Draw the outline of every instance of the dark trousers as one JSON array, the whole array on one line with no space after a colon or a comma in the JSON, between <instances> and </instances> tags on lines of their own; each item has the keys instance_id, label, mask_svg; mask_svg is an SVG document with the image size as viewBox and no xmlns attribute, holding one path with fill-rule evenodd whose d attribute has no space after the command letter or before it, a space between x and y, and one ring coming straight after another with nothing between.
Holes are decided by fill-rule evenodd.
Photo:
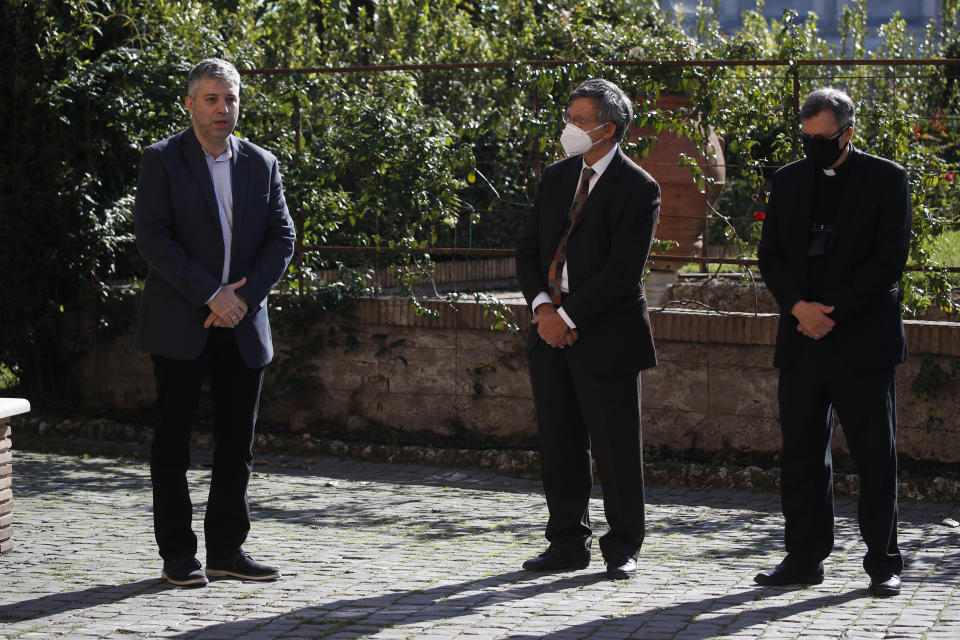
<instances>
[{"instance_id":1,"label":"dark trousers","mask_svg":"<svg viewBox=\"0 0 960 640\"><path fill-rule=\"evenodd\" d=\"M264 369L250 369L243 363L232 329L213 328L201 357L193 360L182 360L153 356L157 398L157 419L150 460L153 495L155 533L161 556L166 560L197 553L197 538L192 529L192 507L186 475L190 462L190 434L199 402L204 376L208 374L214 412L214 461L204 525L207 560L233 557L246 539L250 527L247 488L252 468L252 445Z\"/></svg>"},{"instance_id":2,"label":"dark trousers","mask_svg":"<svg viewBox=\"0 0 960 640\"><path fill-rule=\"evenodd\" d=\"M546 535L551 547L563 553L578 554L590 547L592 534L588 509L592 486L591 452L597 463L605 514L610 529L599 540L604 559L613 560L627 556L636 557L644 539L644 491L641 446L639 375L632 375L600 378L580 368L570 367L567 356L569 349L561 350L540 342L530 355L529 364L538 423L543 483L549 514Z\"/></svg>"},{"instance_id":3,"label":"dark trousers","mask_svg":"<svg viewBox=\"0 0 960 640\"><path fill-rule=\"evenodd\" d=\"M893 369L867 372L852 370L835 351L831 339L816 342L810 341L795 363L781 371L778 392L783 439L781 473L781 488L785 525L785 542L789 561L820 562L829 555L834 543L834 524L831 444L835 408L860 478L858 513L860 531L868 549L862 564L869 575L878 576L891 571L900 573L903 565L897 541L897 481L895 380Z\"/></svg>"}]
</instances>

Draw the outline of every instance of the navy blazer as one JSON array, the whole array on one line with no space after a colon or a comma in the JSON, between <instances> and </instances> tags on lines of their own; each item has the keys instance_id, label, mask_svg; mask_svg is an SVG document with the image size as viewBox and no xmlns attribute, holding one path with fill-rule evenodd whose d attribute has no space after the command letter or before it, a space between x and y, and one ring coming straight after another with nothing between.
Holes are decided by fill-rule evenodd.
<instances>
[{"instance_id":1,"label":"navy blazer","mask_svg":"<svg viewBox=\"0 0 960 640\"><path fill-rule=\"evenodd\" d=\"M849 175L845 189L838 202L837 214L825 253L824 299L816 301L836 308L830 315L837 324L823 340L831 340L853 369L876 370L892 367L906 359L906 343L900 308L902 298L898 284L908 257L911 237L912 211L906 171L897 163L852 149L847 159ZM774 361L776 367L785 368L795 360L807 338L797 331L798 321L789 311L797 301L805 298L808 282L808 260L815 168L806 158L783 167L775 173L758 251L760 272L781 309Z\"/></svg>"},{"instance_id":2,"label":"navy blazer","mask_svg":"<svg viewBox=\"0 0 960 640\"><path fill-rule=\"evenodd\" d=\"M137 248L150 267L143 289L136 340L137 348L152 354L177 359L194 359L201 354L210 331L202 326L210 312L206 303L219 287L224 261L223 236L212 179L199 142L191 128L148 147L142 155L134 217ZM247 277L246 284L236 291L247 300L248 313L234 329L239 349L246 364L253 369L263 367L273 359L273 348L266 302L268 293L282 277L293 255L295 231L283 194L277 159L270 153L252 143L230 136L232 155L233 227L229 283Z\"/></svg>"},{"instance_id":3,"label":"navy blazer","mask_svg":"<svg viewBox=\"0 0 960 640\"><path fill-rule=\"evenodd\" d=\"M565 349L571 364L586 367L597 375L633 374L657 364L642 278L659 217L660 189L656 181L619 149L607 168L594 185L569 235L567 249L569 292L561 306L578 328L580 337L574 345ZM548 271L558 244L580 180L582 156L578 155L557 162L544 170L533 205L527 217L517 248L517 273L528 306L541 291L548 291ZM551 348L541 341L532 324L528 342L528 354L538 347Z\"/></svg>"}]
</instances>

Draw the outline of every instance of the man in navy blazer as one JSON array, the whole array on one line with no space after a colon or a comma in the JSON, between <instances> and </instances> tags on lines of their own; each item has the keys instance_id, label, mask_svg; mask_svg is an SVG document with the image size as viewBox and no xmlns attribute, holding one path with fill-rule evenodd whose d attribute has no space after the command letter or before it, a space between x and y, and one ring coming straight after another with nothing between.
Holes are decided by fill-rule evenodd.
<instances>
[{"instance_id":1,"label":"man in navy blazer","mask_svg":"<svg viewBox=\"0 0 960 640\"><path fill-rule=\"evenodd\" d=\"M522 291L534 314L528 340L527 353L538 423L543 483L549 514L545 535L550 544L546 551L522 564L530 571L561 571L585 568L590 562L591 531L588 504L592 488L591 454L597 462L609 530L599 540L609 578L633 577L644 534L644 488L642 472L639 371L657 364L642 282L642 278L659 216L660 190L653 178L623 154L619 147L633 118L630 100L618 86L603 79L589 79L570 94L561 142L569 157L545 169L517 247L517 269Z\"/></svg>"},{"instance_id":2,"label":"man in navy blazer","mask_svg":"<svg viewBox=\"0 0 960 640\"><path fill-rule=\"evenodd\" d=\"M162 578L176 585L204 586L211 575L253 580L276 580L280 571L252 559L242 548L250 527L247 488L252 468L252 444L264 369L274 356L266 297L283 275L293 254L295 231L283 194L277 158L260 147L231 135L239 113L240 76L231 63L218 59L203 60L190 71L185 105L191 116L191 128L148 147L142 156L135 210L136 245L150 267L142 292L136 347L152 355L157 395L157 421L151 456L155 534L163 562ZM214 464L204 526L207 557L206 574L196 559L197 539L191 527L192 509L187 482L190 434L205 376L209 376L214 415Z\"/></svg>"},{"instance_id":3,"label":"man in navy blazer","mask_svg":"<svg viewBox=\"0 0 960 640\"><path fill-rule=\"evenodd\" d=\"M834 546L831 443L835 409L860 477L858 515L860 530L867 547L862 564L870 577L869 592L882 597L900 593L903 563L897 540L897 486L895 366L906 359L906 343L900 309L901 297L898 285L909 253L912 220L909 188L905 169L891 161L864 153L852 146L856 110L850 97L835 88L812 91L800 111L805 158L782 168L775 174L758 252L760 271L781 309L773 364L780 369L778 395L782 436L781 487L787 557L775 569L759 573L754 580L761 585L816 584L824 581L823 561Z\"/></svg>"}]
</instances>

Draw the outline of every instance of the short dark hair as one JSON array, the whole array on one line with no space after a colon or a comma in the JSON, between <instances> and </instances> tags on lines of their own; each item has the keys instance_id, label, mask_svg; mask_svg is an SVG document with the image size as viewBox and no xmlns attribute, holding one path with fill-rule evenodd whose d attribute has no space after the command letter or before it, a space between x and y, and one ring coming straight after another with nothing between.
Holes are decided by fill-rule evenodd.
<instances>
[{"instance_id":1,"label":"short dark hair","mask_svg":"<svg viewBox=\"0 0 960 640\"><path fill-rule=\"evenodd\" d=\"M828 87L816 89L809 94L799 112L800 119L805 120L813 117L825 109L829 109L833 114L838 125L844 129L855 127L856 118L854 102L846 93L840 90Z\"/></svg>"},{"instance_id":2,"label":"short dark hair","mask_svg":"<svg viewBox=\"0 0 960 640\"><path fill-rule=\"evenodd\" d=\"M604 122L612 122L617 127L612 140L618 143L622 141L633 118L633 112L631 102L621 88L612 82L599 78L591 78L580 84L570 95L568 99L568 107L576 98L587 98L597 101L596 114L599 121Z\"/></svg>"},{"instance_id":3,"label":"short dark hair","mask_svg":"<svg viewBox=\"0 0 960 640\"><path fill-rule=\"evenodd\" d=\"M213 77L224 81L239 88L241 85L240 76L236 68L228 61L218 58L208 58L196 64L191 70L188 75L188 88L187 95L194 97L200 80L204 77Z\"/></svg>"}]
</instances>

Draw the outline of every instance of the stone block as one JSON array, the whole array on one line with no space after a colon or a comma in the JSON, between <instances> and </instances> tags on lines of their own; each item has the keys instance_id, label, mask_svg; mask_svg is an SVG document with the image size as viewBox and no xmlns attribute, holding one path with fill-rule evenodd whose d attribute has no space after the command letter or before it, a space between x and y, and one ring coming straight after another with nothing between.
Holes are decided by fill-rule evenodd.
<instances>
[{"instance_id":1,"label":"stone block","mask_svg":"<svg viewBox=\"0 0 960 640\"><path fill-rule=\"evenodd\" d=\"M706 451L753 451L773 454L781 449L781 438L779 422L774 416L713 415L710 420L706 420L697 426L698 430L697 436L701 448Z\"/></svg>"},{"instance_id":2,"label":"stone block","mask_svg":"<svg viewBox=\"0 0 960 640\"><path fill-rule=\"evenodd\" d=\"M710 365L764 368L773 368L774 347L763 345L739 344L711 344L708 352Z\"/></svg>"},{"instance_id":3,"label":"stone block","mask_svg":"<svg viewBox=\"0 0 960 640\"><path fill-rule=\"evenodd\" d=\"M0 476L0 490L9 489L12 485L12 475L8 474L6 475Z\"/></svg>"},{"instance_id":4,"label":"stone block","mask_svg":"<svg viewBox=\"0 0 960 640\"><path fill-rule=\"evenodd\" d=\"M669 340L658 340L655 335L654 337L658 363L671 362L680 362L701 365L706 364L708 360L708 351L705 345L694 343Z\"/></svg>"},{"instance_id":5,"label":"stone block","mask_svg":"<svg viewBox=\"0 0 960 640\"><path fill-rule=\"evenodd\" d=\"M12 450L9 449L0 453L0 465L3 465L12 461Z\"/></svg>"},{"instance_id":6,"label":"stone block","mask_svg":"<svg viewBox=\"0 0 960 640\"><path fill-rule=\"evenodd\" d=\"M455 401L456 416L468 432L477 434L482 441L492 444L507 444L511 446L525 446L534 449L537 445L537 426L533 398L487 397L476 398L460 396Z\"/></svg>"},{"instance_id":7,"label":"stone block","mask_svg":"<svg viewBox=\"0 0 960 640\"><path fill-rule=\"evenodd\" d=\"M457 340L456 345L457 349L479 351L489 350L497 352L514 354L516 358L521 358L525 361L525 351L527 340L527 333L513 334L503 331L461 329L457 333Z\"/></svg>"},{"instance_id":8,"label":"stone block","mask_svg":"<svg viewBox=\"0 0 960 640\"><path fill-rule=\"evenodd\" d=\"M0 422L0 439L6 439L10 437L12 431L10 423L9 425L9 420L4 420L6 421Z\"/></svg>"},{"instance_id":9,"label":"stone block","mask_svg":"<svg viewBox=\"0 0 960 640\"><path fill-rule=\"evenodd\" d=\"M385 335L385 338L379 339L382 343L387 344L400 339L404 341L403 348L407 348L431 350L445 350L453 352L457 349L458 331L416 327L397 327L392 331L370 332L371 339L373 334Z\"/></svg>"},{"instance_id":10,"label":"stone block","mask_svg":"<svg viewBox=\"0 0 960 640\"><path fill-rule=\"evenodd\" d=\"M327 357L311 358L309 371L287 369L276 372L275 384L295 383L297 388L305 385L309 388L352 390L362 385L367 380L380 374L384 364L371 353L348 353L331 354ZM392 361L388 364L403 364L396 361ZM266 369L269 372L275 367L271 366ZM311 385L313 378L317 383Z\"/></svg>"},{"instance_id":11,"label":"stone block","mask_svg":"<svg viewBox=\"0 0 960 640\"><path fill-rule=\"evenodd\" d=\"M12 493L12 489L8 488L6 489L0 490L0 503L7 501L12 500L13 495Z\"/></svg>"},{"instance_id":12,"label":"stone block","mask_svg":"<svg viewBox=\"0 0 960 640\"><path fill-rule=\"evenodd\" d=\"M708 383L708 368L704 365L698 366L688 362L668 361L660 363L657 367L643 371L641 377L642 407L651 409L674 410L695 413L707 413L709 406Z\"/></svg>"},{"instance_id":13,"label":"stone block","mask_svg":"<svg viewBox=\"0 0 960 640\"><path fill-rule=\"evenodd\" d=\"M377 398L376 406L352 414L372 419L397 430L433 433L444 437L462 436L462 422L457 408L456 397L452 394L443 396L437 395L423 395L415 393L385 393Z\"/></svg>"},{"instance_id":14,"label":"stone block","mask_svg":"<svg viewBox=\"0 0 960 640\"><path fill-rule=\"evenodd\" d=\"M771 418L778 416L777 382L778 374L776 369L768 368L730 367L709 367L709 412L717 417L733 415L740 416L761 416Z\"/></svg>"},{"instance_id":15,"label":"stone block","mask_svg":"<svg viewBox=\"0 0 960 640\"><path fill-rule=\"evenodd\" d=\"M517 358L512 354L494 350L476 351L463 350L458 353L456 376L456 394L469 397L480 395L486 397L522 398L532 401L532 390L525 356Z\"/></svg>"},{"instance_id":16,"label":"stone block","mask_svg":"<svg viewBox=\"0 0 960 640\"><path fill-rule=\"evenodd\" d=\"M451 349L421 349L404 346L395 348L395 357L404 360L394 359L380 366L381 375L386 379L390 393L419 393L425 396L451 394L456 393L457 361L456 351Z\"/></svg>"},{"instance_id":17,"label":"stone block","mask_svg":"<svg viewBox=\"0 0 960 640\"><path fill-rule=\"evenodd\" d=\"M11 538L6 540L0 540L0 554L3 554L9 551L13 548L13 542Z\"/></svg>"},{"instance_id":18,"label":"stone block","mask_svg":"<svg viewBox=\"0 0 960 640\"><path fill-rule=\"evenodd\" d=\"M6 527L11 525L13 521L13 512L9 512L3 515L0 515L0 527Z\"/></svg>"},{"instance_id":19,"label":"stone block","mask_svg":"<svg viewBox=\"0 0 960 640\"><path fill-rule=\"evenodd\" d=\"M9 437L0 438L0 453L8 451L12 449L12 442Z\"/></svg>"},{"instance_id":20,"label":"stone block","mask_svg":"<svg viewBox=\"0 0 960 640\"><path fill-rule=\"evenodd\" d=\"M11 513L13 505L9 498L4 501L0 501L0 516L4 516Z\"/></svg>"},{"instance_id":21,"label":"stone block","mask_svg":"<svg viewBox=\"0 0 960 640\"><path fill-rule=\"evenodd\" d=\"M677 410L649 408L642 403L641 408L642 440L644 445L674 451L683 451L699 448L697 427L705 418L707 414Z\"/></svg>"}]
</instances>

